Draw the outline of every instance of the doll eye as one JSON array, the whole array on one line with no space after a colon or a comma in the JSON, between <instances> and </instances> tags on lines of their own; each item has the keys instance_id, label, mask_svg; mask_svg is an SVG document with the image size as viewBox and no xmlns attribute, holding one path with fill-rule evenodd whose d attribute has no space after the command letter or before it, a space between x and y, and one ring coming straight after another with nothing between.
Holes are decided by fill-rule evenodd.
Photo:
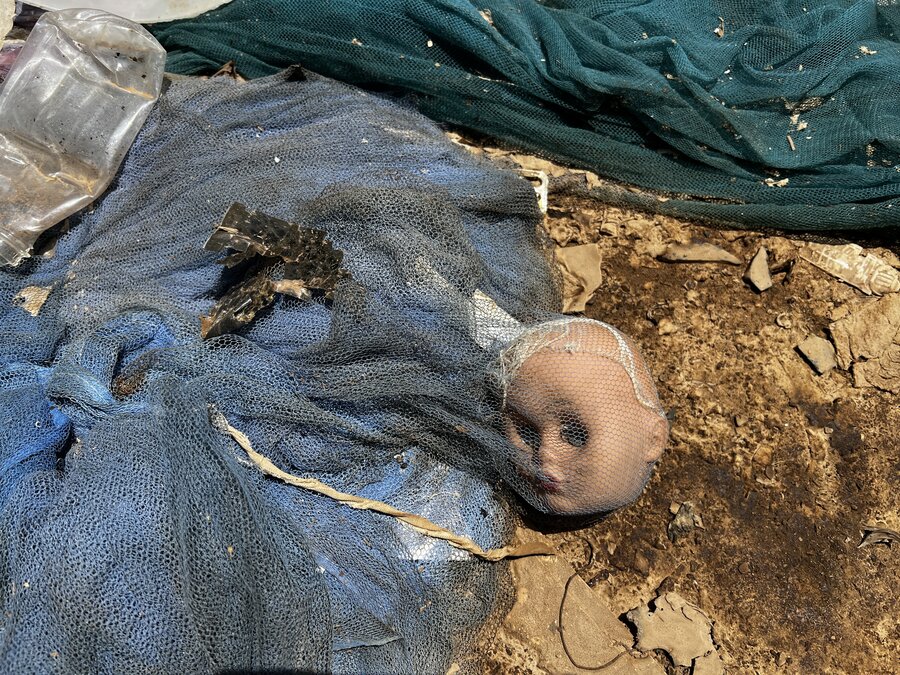
<instances>
[{"instance_id":1,"label":"doll eye","mask_svg":"<svg viewBox=\"0 0 900 675\"><path fill-rule=\"evenodd\" d=\"M536 450L540 447L541 441L540 434L536 428L526 420L520 417L516 416L514 422L516 432L523 442L532 450Z\"/></svg>"},{"instance_id":2,"label":"doll eye","mask_svg":"<svg viewBox=\"0 0 900 675\"><path fill-rule=\"evenodd\" d=\"M588 431L582 420L576 419L563 422L560 426L560 436L565 443L577 448L582 448L587 444L588 438Z\"/></svg>"}]
</instances>

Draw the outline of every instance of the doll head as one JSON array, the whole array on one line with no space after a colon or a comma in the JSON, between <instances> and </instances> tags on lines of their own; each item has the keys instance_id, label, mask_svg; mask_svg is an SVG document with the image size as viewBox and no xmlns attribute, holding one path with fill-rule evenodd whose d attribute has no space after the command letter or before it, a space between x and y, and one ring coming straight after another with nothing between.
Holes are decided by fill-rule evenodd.
<instances>
[{"instance_id":1,"label":"doll head","mask_svg":"<svg viewBox=\"0 0 900 675\"><path fill-rule=\"evenodd\" d=\"M510 444L498 467L507 481L525 500L540 511L564 515L579 515L609 512L638 498L667 442L668 425L649 372L635 346L615 328L589 319L565 319L539 324L520 335L504 351L500 364L503 396L502 425Z\"/></svg>"}]
</instances>

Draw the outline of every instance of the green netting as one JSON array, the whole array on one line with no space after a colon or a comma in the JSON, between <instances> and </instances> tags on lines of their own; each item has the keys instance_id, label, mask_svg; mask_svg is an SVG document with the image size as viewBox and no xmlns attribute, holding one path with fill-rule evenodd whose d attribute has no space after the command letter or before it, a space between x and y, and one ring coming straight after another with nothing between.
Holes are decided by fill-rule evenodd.
<instances>
[{"instance_id":1,"label":"green netting","mask_svg":"<svg viewBox=\"0 0 900 675\"><path fill-rule=\"evenodd\" d=\"M900 46L895 35L900 23L898 0L785 0L755 4L746 0L556 0L541 3L529 0L236 0L194 20L157 25L153 31L169 52L169 69L180 73L205 73L232 59L243 76L257 77L298 62L313 70L357 84L388 86L414 95L415 104L428 116L486 134L518 147L656 193L649 195L615 186L597 188L598 196L674 215L746 226L812 230L886 227L900 223Z\"/></svg>"}]
</instances>

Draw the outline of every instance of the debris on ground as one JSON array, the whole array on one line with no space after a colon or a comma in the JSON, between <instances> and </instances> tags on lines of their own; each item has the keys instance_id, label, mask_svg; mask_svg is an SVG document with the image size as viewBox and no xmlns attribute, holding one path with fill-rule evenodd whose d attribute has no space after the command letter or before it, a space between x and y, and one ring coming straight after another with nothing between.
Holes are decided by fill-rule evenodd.
<instances>
[{"instance_id":1,"label":"debris on ground","mask_svg":"<svg viewBox=\"0 0 900 675\"><path fill-rule=\"evenodd\" d=\"M592 542L597 555L582 575L616 612L627 612L682 566L702 585L698 597L681 592L706 611L716 610L718 655L730 672L769 672L776 667L803 672L863 672L874 664L882 669L896 658L896 626L876 612L861 632L858 618L896 587L896 575L871 561L884 546L874 547L872 556L846 556L846 546L856 546L846 534L860 524L856 512L878 503L880 511L897 511L897 490L890 484L897 441L889 432L900 423L897 393L853 388L852 375L839 371L831 377L815 378L795 349L810 333L836 340L827 327L882 299L862 297L858 290L800 260L798 252L807 241L735 230L721 230L599 202L562 188L581 175L544 163L551 180L550 211L544 225L557 245L598 243L604 256L604 289L585 310L590 317L623 321L652 349L664 399L674 413L673 434L676 449L661 461L659 481L638 505L576 535ZM750 261L762 246L767 249L773 286L762 296L737 290L745 283L724 266L671 266L657 259L670 242L709 241ZM667 536L673 492L677 506L687 499L704 506L704 519L730 524L704 537L686 537L673 547ZM891 249L873 243L866 251L900 270L900 261ZM797 636L815 633L824 624L838 641L824 646ZM533 672L514 659L498 656L509 672ZM564 551L576 533L558 533L553 540ZM808 453L783 452L788 448L807 448L816 456L811 464ZM809 612L808 598L818 594L821 602ZM567 559L581 569L581 557Z\"/></svg>"},{"instance_id":2,"label":"debris on ground","mask_svg":"<svg viewBox=\"0 0 900 675\"><path fill-rule=\"evenodd\" d=\"M895 655L894 624L882 622L879 609L860 633L858 618L896 585L896 574L880 565L887 550L883 545L868 548L870 556L847 555L860 541L848 533L860 525L859 513L894 512L898 494L890 482L897 445L889 430L900 423L895 393L853 388L852 374L835 369L819 379L795 349L809 334L833 340L829 325L897 294L875 299L801 261L793 265L806 241L733 230L718 230L665 217L649 216L551 191L551 222L579 243L597 242L603 250L604 286L587 310L588 316L624 321L652 347L663 398L673 413L673 447L660 464L660 478L638 506L578 534L593 543L596 561L582 574L617 613L640 605L665 578L676 577L683 598L716 615L718 653L729 672L770 672L777 667L799 672L864 672L867 664L884 668ZM670 242L709 241L748 261L765 246L774 285L762 296L749 292L743 280L726 266L670 265L655 258ZM670 543L671 502L703 505L703 521L727 524ZM823 624L838 640L824 650L818 643L796 637L813 632ZM597 222L605 219L620 224L617 236L600 235ZM891 265L897 263L889 248L866 248ZM808 614L808 598L818 592L823 600ZM586 226L575 215L583 209L595 214ZM866 579L862 596L853 591L859 577ZM554 538L557 545L574 537L563 532ZM680 329L668 334L668 320Z\"/></svg>"},{"instance_id":3,"label":"debris on ground","mask_svg":"<svg viewBox=\"0 0 900 675\"><path fill-rule=\"evenodd\" d=\"M743 276L744 281L748 283L759 293L763 292L771 288L773 284L768 263L768 253L765 247L760 247L748 266Z\"/></svg>"},{"instance_id":4,"label":"debris on ground","mask_svg":"<svg viewBox=\"0 0 900 675\"><path fill-rule=\"evenodd\" d=\"M810 335L804 341L797 345L797 349L802 356L806 359L820 376L833 369L837 364L835 357L835 350L831 343L827 340L818 336Z\"/></svg>"},{"instance_id":5,"label":"debris on ground","mask_svg":"<svg viewBox=\"0 0 900 675\"><path fill-rule=\"evenodd\" d=\"M628 620L634 624L637 630L636 647L643 652L651 652L658 649L665 651L671 658L675 666L690 667L695 660L712 653L718 661L712 636L712 622L703 610L687 601L676 592L667 592L646 605L635 608L626 613Z\"/></svg>"},{"instance_id":6,"label":"debris on ground","mask_svg":"<svg viewBox=\"0 0 900 675\"><path fill-rule=\"evenodd\" d=\"M881 527L870 525L866 525L863 531L864 533L861 541L857 548L862 548L866 546L877 544L883 544L890 548L894 542L900 545L900 532Z\"/></svg>"},{"instance_id":7,"label":"debris on ground","mask_svg":"<svg viewBox=\"0 0 900 675\"><path fill-rule=\"evenodd\" d=\"M874 301L870 300L850 311L848 315L830 324L829 330L836 347L837 363L844 369L852 368L855 387L874 387L900 394L900 294L892 294Z\"/></svg>"},{"instance_id":8,"label":"debris on ground","mask_svg":"<svg viewBox=\"0 0 900 675\"><path fill-rule=\"evenodd\" d=\"M869 295L881 295L900 291L900 272L871 253L867 253L858 244L830 245L815 243L809 243L800 250L800 257L841 280L859 289Z\"/></svg>"},{"instance_id":9,"label":"debris on ground","mask_svg":"<svg viewBox=\"0 0 900 675\"><path fill-rule=\"evenodd\" d=\"M655 257L666 262L693 263L725 263L735 265L742 265L742 260L733 254L722 248L713 244L704 242L696 242L687 244L670 244L660 253Z\"/></svg>"},{"instance_id":10,"label":"debris on ground","mask_svg":"<svg viewBox=\"0 0 900 675\"><path fill-rule=\"evenodd\" d=\"M13 298L13 303L21 308L32 316L37 316L48 298L53 286L46 287L36 286L27 286L17 293Z\"/></svg>"},{"instance_id":11,"label":"debris on ground","mask_svg":"<svg viewBox=\"0 0 900 675\"><path fill-rule=\"evenodd\" d=\"M695 528L704 529L702 518L696 511L693 502L686 501L680 504L673 502L670 506L670 512L674 517L668 526L667 531L669 539L674 543L678 543L680 539L692 533Z\"/></svg>"},{"instance_id":12,"label":"debris on ground","mask_svg":"<svg viewBox=\"0 0 900 675\"><path fill-rule=\"evenodd\" d=\"M599 246L595 244L584 244L575 246L557 247L553 253L560 270L563 281L563 313L576 313L584 311L588 303L602 283L602 276L601 265L602 259Z\"/></svg>"},{"instance_id":13,"label":"debris on ground","mask_svg":"<svg viewBox=\"0 0 900 675\"><path fill-rule=\"evenodd\" d=\"M546 673L552 675L573 675L594 670L609 663L606 672L660 675L665 671L652 658L633 658L630 648L633 639L628 629L608 608L603 598L589 587L561 557L538 556L515 559L510 562L510 570L516 592L516 601L493 640L515 656L515 661L529 673ZM520 531L518 536L537 541L542 538L537 533Z\"/></svg>"}]
</instances>

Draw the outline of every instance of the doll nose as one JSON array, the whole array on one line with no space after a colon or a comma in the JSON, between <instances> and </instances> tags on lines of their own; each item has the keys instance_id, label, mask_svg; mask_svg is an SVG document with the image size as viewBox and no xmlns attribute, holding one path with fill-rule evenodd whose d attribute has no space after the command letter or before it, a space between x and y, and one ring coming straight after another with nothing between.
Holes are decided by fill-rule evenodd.
<instances>
[{"instance_id":1,"label":"doll nose","mask_svg":"<svg viewBox=\"0 0 900 675\"><path fill-rule=\"evenodd\" d=\"M542 476L552 481L562 482L564 474L563 468L567 455L564 445L559 438L558 430L554 433L553 429L543 429L539 446L534 450L534 458Z\"/></svg>"}]
</instances>

